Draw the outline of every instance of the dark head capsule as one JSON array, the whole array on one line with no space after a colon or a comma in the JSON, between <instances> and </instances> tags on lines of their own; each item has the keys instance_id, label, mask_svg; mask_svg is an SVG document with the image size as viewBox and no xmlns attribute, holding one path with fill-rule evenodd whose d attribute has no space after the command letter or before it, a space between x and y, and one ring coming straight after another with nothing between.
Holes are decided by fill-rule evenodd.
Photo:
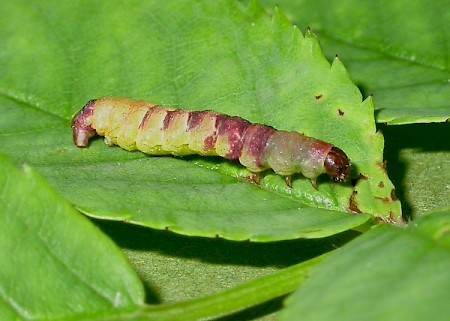
<instances>
[{"instance_id":1,"label":"dark head capsule","mask_svg":"<svg viewBox=\"0 0 450 321\"><path fill-rule=\"evenodd\" d=\"M326 173L336 181L346 181L350 174L352 169L350 161L346 154L340 149L334 146L327 155L325 159L324 165L326 170Z\"/></svg>"}]
</instances>

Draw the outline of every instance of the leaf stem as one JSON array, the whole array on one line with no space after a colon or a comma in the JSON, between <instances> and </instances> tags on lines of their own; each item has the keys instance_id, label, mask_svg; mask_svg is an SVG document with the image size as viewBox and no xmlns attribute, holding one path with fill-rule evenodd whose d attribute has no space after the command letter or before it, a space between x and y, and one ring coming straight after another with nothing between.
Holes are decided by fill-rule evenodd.
<instances>
[{"instance_id":1,"label":"leaf stem","mask_svg":"<svg viewBox=\"0 0 450 321\"><path fill-rule=\"evenodd\" d=\"M77 317L76 320L89 321L99 320L106 321L128 320L185 321L216 318L243 310L289 293L296 289L307 276L312 269L326 257L331 253L326 253L317 257L290 267L281 270L271 274L245 283L224 291L211 295L186 301L175 303L156 305L148 305L141 307L134 311L120 312L113 315L98 317L89 317L83 318Z\"/></svg>"}]
</instances>

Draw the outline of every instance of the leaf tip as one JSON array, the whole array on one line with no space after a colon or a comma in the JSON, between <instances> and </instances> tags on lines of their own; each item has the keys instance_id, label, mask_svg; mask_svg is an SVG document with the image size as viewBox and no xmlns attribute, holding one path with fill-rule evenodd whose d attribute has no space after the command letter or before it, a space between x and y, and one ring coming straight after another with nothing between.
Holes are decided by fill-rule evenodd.
<instances>
[{"instance_id":1,"label":"leaf tip","mask_svg":"<svg viewBox=\"0 0 450 321\"><path fill-rule=\"evenodd\" d=\"M312 29L308 27L306 32L305 33L304 38L305 40L303 45L305 46L304 48L306 52L310 52L312 57L313 56L323 56L322 48L321 47L316 35L315 34L312 30Z\"/></svg>"},{"instance_id":2,"label":"leaf tip","mask_svg":"<svg viewBox=\"0 0 450 321\"><path fill-rule=\"evenodd\" d=\"M373 100L373 96L371 95L364 99L362 103L362 107L369 111L372 115L373 113L374 115L375 107Z\"/></svg>"},{"instance_id":3,"label":"leaf tip","mask_svg":"<svg viewBox=\"0 0 450 321\"><path fill-rule=\"evenodd\" d=\"M373 94L370 94L365 100L364 98L364 102L369 105L373 106L374 105L373 100Z\"/></svg>"},{"instance_id":4,"label":"leaf tip","mask_svg":"<svg viewBox=\"0 0 450 321\"><path fill-rule=\"evenodd\" d=\"M353 83L350 78L348 71L342 61L336 53L335 59L334 57L331 67L331 70L332 74L333 74L341 78L341 79L345 79L352 83Z\"/></svg>"},{"instance_id":5,"label":"leaf tip","mask_svg":"<svg viewBox=\"0 0 450 321\"><path fill-rule=\"evenodd\" d=\"M317 38L317 37L314 32L310 26L307 26L307 29L305 33L305 37L312 38Z\"/></svg>"},{"instance_id":6,"label":"leaf tip","mask_svg":"<svg viewBox=\"0 0 450 321\"><path fill-rule=\"evenodd\" d=\"M276 5L274 9L274 13L272 19L273 23L278 26L283 27L290 27L292 24L287 17L282 11L279 6L280 5Z\"/></svg>"}]
</instances>

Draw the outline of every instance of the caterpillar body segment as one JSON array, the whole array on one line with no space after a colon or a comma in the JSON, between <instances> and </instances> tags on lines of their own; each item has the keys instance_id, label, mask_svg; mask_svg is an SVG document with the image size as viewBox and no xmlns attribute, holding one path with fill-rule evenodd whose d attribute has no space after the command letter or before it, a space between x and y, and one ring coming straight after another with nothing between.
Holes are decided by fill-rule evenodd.
<instances>
[{"instance_id":1,"label":"caterpillar body segment","mask_svg":"<svg viewBox=\"0 0 450 321\"><path fill-rule=\"evenodd\" d=\"M90 138L96 135L104 136L106 144L119 146L127 150L138 150L151 155L171 155L180 156L192 154L207 156L218 156L233 160L237 160L251 172L256 173L269 169L280 175L288 177L296 173L301 173L314 182L320 174L326 173L336 181L346 180L351 172L351 164L345 153L333 145L299 133L277 130L272 127L260 124L254 124L240 117L230 116L209 110L198 111L174 109L158 106L147 102L123 98L104 97L99 99L89 101L73 118L72 126L74 142L79 147L86 147Z\"/></svg>"}]
</instances>

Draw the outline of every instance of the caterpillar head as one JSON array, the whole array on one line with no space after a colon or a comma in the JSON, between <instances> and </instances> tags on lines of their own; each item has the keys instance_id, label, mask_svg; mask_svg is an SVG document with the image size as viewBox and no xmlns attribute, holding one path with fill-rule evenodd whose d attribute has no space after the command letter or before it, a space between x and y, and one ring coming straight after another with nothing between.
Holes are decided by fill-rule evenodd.
<instances>
[{"instance_id":1,"label":"caterpillar head","mask_svg":"<svg viewBox=\"0 0 450 321\"><path fill-rule=\"evenodd\" d=\"M90 100L74 117L72 123L73 139L75 144L79 147L83 147L87 146L89 138L90 138L96 134L96 130L92 128L91 123L91 119L93 114L93 110L95 102L95 100Z\"/></svg>"},{"instance_id":2,"label":"caterpillar head","mask_svg":"<svg viewBox=\"0 0 450 321\"><path fill-rule=\"evenodd\" d=\"M351 173L352 167L349 159L345 153L340 149L334 146L327 155L325 159L324 165L327 174L335 180L333 181L346 181Z\"/></svg>"}]
</instances>

